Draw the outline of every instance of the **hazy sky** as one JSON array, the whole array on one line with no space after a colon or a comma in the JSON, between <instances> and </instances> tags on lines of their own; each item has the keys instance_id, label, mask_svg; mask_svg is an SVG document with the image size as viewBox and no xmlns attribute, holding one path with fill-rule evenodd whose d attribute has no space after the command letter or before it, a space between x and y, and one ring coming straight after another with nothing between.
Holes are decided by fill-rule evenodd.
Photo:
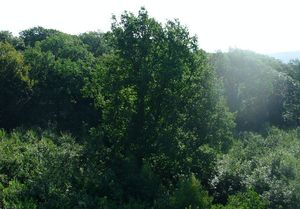
<instances>
[{"instance_id":1,"label":"hazy sky","mask_svg":"<svg viewBox=\"0 0 300 209\"><path fill-rule=\"evenodd\" d=\"M299 25L300 15L300 0L180 0L108 0L104 1L98 0L0 0L1 9L0 16L0 30L8 30L16 34L22 30L35 26L40 26L57 29L72 34L78 34L82 32L99 30L106 31L110 29L111 19L112 13L118 16L125 10L136 13L141 6L145 6L148 11L150 16L155 17L159 22L164 22L168 19L178 18L182 24L187 25L191 33L198 36L200 47L211 52L218 50L226 50L230 47L234 47L252 50L263 53L300 50L300 29Z\"/></svg>"}]
</instances>

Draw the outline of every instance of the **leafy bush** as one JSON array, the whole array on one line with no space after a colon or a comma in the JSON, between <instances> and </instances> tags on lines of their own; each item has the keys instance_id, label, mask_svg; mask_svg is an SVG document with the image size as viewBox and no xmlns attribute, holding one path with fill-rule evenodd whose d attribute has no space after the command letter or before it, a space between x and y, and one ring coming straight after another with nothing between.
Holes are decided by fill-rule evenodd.
<instances>
[{"instance_id":1,"label":"leafy bush","mask_svg":"<svg viewBox=\"0 0 300 209\"><path fill-rule=\"evenodd\" d=\"M67 208L75 204L72 199L77 191L75 190L77 183L76 178L78 178L80 167L81 146L75 144L73 139L67 135L58 136L50 132L20 131L16 131L4 135L0 143L0 181L2 193L0 202L2 202L4 208Z\"/></svg>"},{"instance_id":2,"label":"leafy bush","mask_svg":"<svg viewBox=\"0 0 300 209\"><path fill-rule=\"evenodd\" d=\"M299 129L287 131L287 132L275 128L270 130L266 137L252 133L246 134L238 141L235 144L229 153L221 158L218 164L217 173L215 177L210 181L213 188L215 198L220 202L226 202L227 196L243 190L252 188L268 203L267 208L277 209L282 208L289 208L291 209L299 207L299 175L300 167L299 160L300 154L299 149L300 145L299 141L300 135Z\"/></svg>"},{"instance_id":3,"label":"leafy bush","mask_svg":"<svg viewBox=\"0 0 300 209\"><path fill-rule=\"evenodd\" d=\"M211 207L212 198L208 196L208 194L201 185L199 181L196 179L194 175L193 175L188 178L179 182L179 187L171 199L171 204L172 208L177 209L207 209Z\"/></svg>"},{"instance_id":4,"label":"leafy bush","mask_svg":"<svg viewBox=\"0 0 300 209\"><path fill-rule=\"evenodd\" d=\"M264 209L266 205L265 201L255 192L251 190L246 190L248 191L241 193L237 193L239 194L229 196L227 205L225 206L217 205L212 208L215 209Z\"/></svg>"}]
</instances>

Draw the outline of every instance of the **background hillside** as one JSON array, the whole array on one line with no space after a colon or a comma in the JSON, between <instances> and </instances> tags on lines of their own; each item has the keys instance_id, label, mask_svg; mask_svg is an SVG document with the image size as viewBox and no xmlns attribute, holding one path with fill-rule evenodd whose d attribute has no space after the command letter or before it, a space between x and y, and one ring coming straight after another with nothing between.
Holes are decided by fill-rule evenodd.
<instances>
[{"instance_id":1,"label":"background hillside","mask_svg":"<svg viewBox=\"0 0 300 209\"><path fill-rule=\"evenodd\" d=\"M287 63L292 60L296 59L300 59L300 51L290 51L288 52L282 52L267 54L270 56L280 60L285 63Z\"/></svg>"}]
</instances>

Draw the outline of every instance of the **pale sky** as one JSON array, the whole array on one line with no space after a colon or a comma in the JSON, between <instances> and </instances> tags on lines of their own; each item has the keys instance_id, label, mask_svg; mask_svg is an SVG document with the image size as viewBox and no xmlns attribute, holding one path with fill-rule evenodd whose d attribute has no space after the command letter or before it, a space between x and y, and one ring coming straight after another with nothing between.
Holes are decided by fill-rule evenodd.
<instances>
[{"instance_id":1,"label":"pale sky","mask_svg":"<svg viewBox=\"0 0 300 209\"><path fill-rule=\"evenodd\" d=\"M207 51L212 52L219 50L226 51L229 47L247 49L262 53L266 53L288 51L300 50L300 29L299 25L300 15L300 0L183 0L108 0L104 1L98 0L0 0L1 11L0 14L0 30L10 30L15 36L21 31L35 26L39 26L56 29L71 34L77 34L88 31L95 31L99 30L104 32L110 29L112 13L119 17L124 10L130 11L136 14L141 6L145 6L151 16L155 18L160 22L165 22L168 20L178 18L182 24L186 25L192 34L198 36L199 43L199 47Z\"/></svg>"}]
</instances>

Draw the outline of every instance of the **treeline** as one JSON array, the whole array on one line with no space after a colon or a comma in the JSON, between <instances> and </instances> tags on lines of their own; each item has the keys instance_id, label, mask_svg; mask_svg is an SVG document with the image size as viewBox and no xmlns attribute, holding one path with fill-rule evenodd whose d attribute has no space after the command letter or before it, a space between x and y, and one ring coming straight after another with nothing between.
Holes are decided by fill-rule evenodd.
<instances>
[{"instance_id":1,"label":"treeline","mask_svg":"<svg viewBox=\"0 0 300 209\"><path fill-rule=\"evenodd\" d=\"M290 128L299 126L300 108L299 96L300 88L299 82L300 64L299 60L293 60L288 64L284 64L278 60L252 52L233 49L226 53L216 53L209 56L219 77L223 83L224 89L224 94L230 111L236 113L237 132L250 131L262 132L272 126L284 128Z\"/></svg>"},{"instance_id":2,"label":"treeline","mask_svg":"<svg viewBox=\"0 0 300 209\"><path fill-rule=\"evenodd\" d=\"M22 31L17 38L7 31L0 31L0 195L0 208L11 209L54 208L157 209L219 209L300 208L299 166L300 150L299 136L300 74L300 62L296 61L286 64L266 56L235 49L225 53L209 54L198 48L197 39L189 34L188 30L177 21L170 21L163 25L147 15L146 9L141 9L137 16L125 12L119 20L114 18L110 32L89 32L78 35L70 35L56 30L37 27Z\"/></svg>"}]
</instances>

